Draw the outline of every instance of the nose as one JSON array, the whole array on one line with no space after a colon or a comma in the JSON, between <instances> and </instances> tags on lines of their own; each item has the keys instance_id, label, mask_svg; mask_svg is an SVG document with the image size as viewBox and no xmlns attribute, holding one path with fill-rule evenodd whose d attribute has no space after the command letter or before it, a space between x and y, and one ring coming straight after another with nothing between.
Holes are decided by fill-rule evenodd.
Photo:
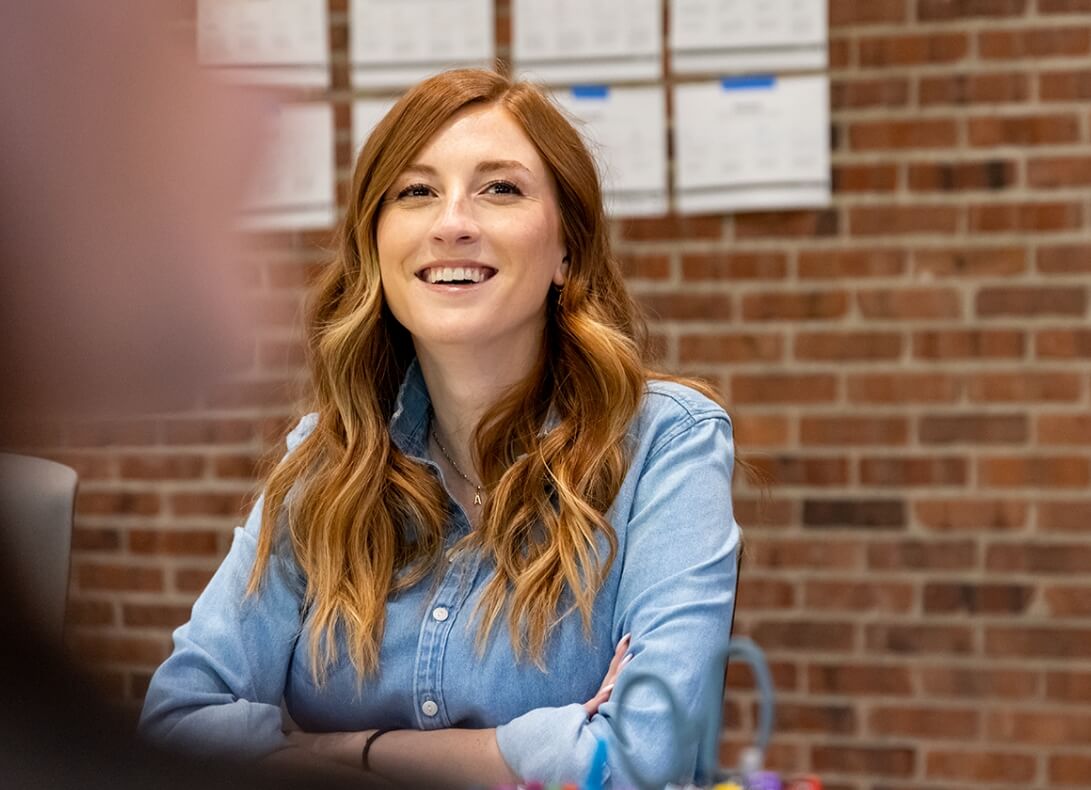
<instances>
[{"instance_id":1,"label":"nose","mask_svg":"<svg viewBox=\"0 0 1091 790\"><path fill-rule=\"evenodd\" d=\"M433 227L433 237L435 241L448 245L471 243L477 239L479 230L473 217L468 196L461 194L451 194L443 203L439 214Z\"/></svg>"}]
</instances>

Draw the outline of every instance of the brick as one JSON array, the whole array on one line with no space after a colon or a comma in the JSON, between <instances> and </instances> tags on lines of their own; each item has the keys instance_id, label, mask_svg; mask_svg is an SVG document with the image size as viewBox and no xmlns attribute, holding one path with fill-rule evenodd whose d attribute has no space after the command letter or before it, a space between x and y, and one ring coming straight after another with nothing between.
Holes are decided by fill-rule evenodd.
<instances>
[{"instance_id":1,"label":"brick","mask_svg":"<svg viewBox=\"0 0 1091 790\"><path fill-rule=\"evenodd\" d=\"M980 666L973 667L932 666L919 668L917 674L922 692L932 696L981 699L985 700L998 699L1012 700L1036 697L1039 692L1039 677L1038 672L1018 669L991 669Z\"/></svg>"},{"instance_id":2,"label":"brick","mask_svg":"<svg viewBox=\"0 0 1091 790\"><path fill-rule=\"evenodd\" d=\"M960 295L956 290L935 288L883 288L858 291L857 302L861 313L865 318L881 320L959 318L962 312Z\"/></svg>"},{"instance_id":3,"label":"brick","mask_svg":"<svg viewBox=\"0 0 1091 790\"><path fill-rule=\"evenodd\" d=\"M914 693L908 668L886 664L873 665L865 664L838 664L811 664L808 668L808 690L813 694L826 694L860 696L907 696Z\"/></svg>"},{"instance_id":4,"label":"brick","mask_svg":"<svg viewBox=\"0 0 1091 790\"><path fill-rule=\"evenodd\" d=\"M1050 786L1057 786L1061 785L1070 786L1086 787L1087 777L1091 775L1091 756L1077 755L1053 755L1049 757L1048 767Z\"/></svg>"},{"instance_id":5,"label":"brick","mask_svg":"<svg viewBox=\"0 0 1091 790\"><path fill-rule=\"evenodd\" d=\"M221 553L219 549L219 533L208 530L147 529L143 530L132 530L129 534L129 549L136 554L149 554L183 556L217 556Z\"/></svg>"},{"instance_id":6,"label":"brick","mask_svg":"<svg viewBox=\"0 0 1091 790\"><path fill-rule=\"evenodd\" d=\"M930 360L953 359L999 359L1004 358L1019 359L1024 357L1026 346L1026 336L1024 332L1016 330L930 330L913 333L913 353L916 358ZM1091 332L1087 348L1091 349Z\"/></svg>"},{"instance_id":7,"label":"brick","mask_svg":"<svg viewBox=\"0 0 1091 790\"><path fill-rule=\"evenodd\" d=\"M983 288L979 291L975 300L976 315L983 317L1008 316L1076 316L1081 317L1086 313L1087 303L1087 292L1084 287L1072 286L1051 287L991 287Z\"/></svg>"},{"instance_id":8,"label":"brick","mask_svg":"<svg viewBox=\"0 0 1091 790\"><path fill-rule=\"evenodd\" d=\"M980 57L987 60L1032 58L1036 60L1052 57L1067 57L1091 54L1091 29L1078 27L1059 27L1007 30L987 30L978 34L978 52Z\"/></svg>"},{"instance_id":9,"label":"brick","mask_svg":"<svg viewBox=\"0 0 1091 790\"><path fill-rule=\"evenodd\" d=\"M965 376L967 398L972 402L1006 402L1021 403L1044 402L1067 402L1081 400L1083 390L1082 379L1078 374L1045 371L1037 372L1003 373L972 373Z\"/></svg>"},{"instance_id":10,"label":"brick","mask_svg":"<svg viewBox=\"0 0 1091 790\"><path fill-rule=\"evenodd\" d=\"M811 749L811 765L817 773L857 774L869 777L880 776L909 777L912 773L915 759L915 749L889 746L835 746L813 745Z\"/></svg>"},{"instance_id":11,"label":"brick","mask_svg":"<svg viewBox=\"0 0 1091 790\"><path fill-rule=\"evenodd\" d=\"M75 578L79 589L83 591L116 591L157 592L163 590L163 572L160 568L116 564L112 563L92 563L80 562L75 567Z\"/></svg>"},{"instance_id":12,"label":"brick","mask_svg":"<svg viewBox=\"0 0 1091 790\"><path fill-rule=\"evenodd\" d=\"M813 704L786 702L778 702L776 709L776 722L778 732L789 733L820 733L826 735L838 735L855 734L858 729L856 713L852 706L841 704ZM757 705L754 707L754 719L757 720Z\"/></svg>"},{"instance_id":13,"label":"brick","mask_svg":"<svg viewBox=\"0 0 1091 790\"><path fill-rule=\"evenodd\" d=\"M755 566L760 568L784 570L807 570L820 569L843 570L860 570L863 566L864 547L857 537L850 541L841 541L824 538L818 539L779 539L766 537L753 546L753 552L749 560Z\"/></svg>"},{"instance_id":14,"label":"brick","mask_svg":"<svg viewBox=\"0 0 1091 790\"><path fill-rule=\"evenodd\" d=\"M1028 74L991 72L978 74L953 74L920 76L918 84L918 100L921 106L995 104L1027 101L1031 96L1030 79Z\"/></svg>"},{"instance_id":15,"label":"brick","mask_svg":"<svg viewBox=\"0 0 1091 790\"><path fill-rule=\"evenodd\" d=\"M271 288L275 290L288 290L303 291L312 287L327 267L324 262L316 261L294 261L267 263L264 267L265 278ZM302 305L301 296L295 295L285 303L295 302L295 308L297 312Z\"/></svg>"},{"instance_id":16,"label":"brick","mask_svg":"<svg viewBox=\"0 0 1091 790\"><path fill-rule=\"evenodd\" d=\"M214 445L245 443L251 442L256 436L254 423L248 420L229 418L220 419L214 418L202 418L179 417L164 420L163 429L163 438L166 443L177 445Z\"/></svg>"},{"instance_id":17,"label":"brick","mask_svg":"<svg viewBox=\"0 0 1091 790\"><path fill-rule=\"evenodd\" d=\"M257 357L259 369L263 371L275 371L287 368L302 368L306 362L306 349L302 342L295 340L264 339L258 344Z\"/></svg>"},{"instance_id":18,"label":"brick","mask_svg":"<svg viewBox=\"0 0 1091 790\"><path fill-rule=\"evenodd\" d=\"M962 443L985 444L1004 444L1025 442L1029 436L1029 426L1026 414L960 413L961 414L925 415L920 418L919 427L920 441L925 444L953 444Z\"/></svg>"},{"instance_id":19,"label":"brick","mask_svg":"<svg viewBox=\"0 0 1091 790\"><path fill-rule=\"evenodd\" d=\"M1091 703L1091 672L1082 672L1072 669L1057 671L1051 671L1046 674L1046 698L1067 703L1080 704Z\"/></svg>"},{"instance_id":20,"label":"brick","mask_svg":"<svg viewBox=\"0 0 1091 790\"><path fill-rule=\"evenodd\" d=\"M853 624L845 622L817 622L813 620L791 620L789 621L772 621L759 623L752 630L752 638L766 650L776 652L783 650L795 650L833 652L847 652L853 650L855 628Z\"/></svg>"},{"instance_id":21,"label":"brick","mask_svg":"<svg viewBox=\"0 0 1091 790\"><path fill-rule=\"evenodd\" d=\"M1072 415L1066 414L1042 414L1037 417L1037 425L1038 443L1046 445L1080 445L1091 444L1091 416L1083 414Z\"/></svg>"},{"instance_id":22,"label":"brick","mask_svg":"<svg viewBox=\"0 0 1091 790\"><path fill-rule=\"evenodd\" d=\"M728 293L696 293L663 292L637 294L638 301L652 319L685 321L696 320L711 320L726 321L732 318L732 296Z\"/></svg>"},{"instance_id":23,"label":"brick","mask_svg":"<svg viewBox=\"0 0 1091 790\"><path fill-rule=\"evenodd\" d=\"M1081 587L1069 587L1051 586L1044 589L1044 596L1048 612L1055 617L1086 617L1091 616L1091 588Z\"/></svg>"},{"instance_id":24,"label":"brick","mask_svg":"<svg viewBox=\"0 0 1091 790\"><path fill-rule=\"evenodd\" d=\"M912 584L897 582L873 581L852 581L808 580L804 585L804 608L810 611L845 610L850 611L868 611L892 613L908 613L913 607L915 599L915 590Z\"/></svg>"},{"instance_id":25,"label":"brick","mask_svg":"<svg viewBox=\"0 0 1091 790\"><path fill-rule=\"evenodd\" d=\"M969 207L968 220L969 230L984 232L1007 232L1020 231L1030 233L1080 229L1082 224L1083 208L1080 202L1042 202L1018 204L989 204L973 205Z\"/></svg>"},{"instance_id":26,"label":"brick","mask_svg":"<svg viewBox=\"0 0 1091 790\"><path fill-rule=\"evenodd\" d=\"M682 363L702 362L733 362L776 361L784 358L784 338L781 334L765 333L697 334L682 334L679 338L678 355Z\"/></svg>"},{"instance_id":27,"label":"brick","mask_svg":"<svg viewBox=\"0 0 1091 790\"><path fill-rule=\"evenodd\" d=\"M948 148L955 147L958 142L958 127L956 121L949 119L917 119L913 120L888 120L858 121L848 125L848 141L850 149L854 151L873 151Z\"/></svg>"},{"instance_id":28,"label":"brick","mask_svg":"<svg viewBox=\"0 0 1091 790\"><path fill-rule=\"evenodd\" d=\"M73 528L71 549L76 552L116 551L120 546L120 533L117 529L109 528L91 528L78 525Z\"/></svg>"},{"instance_id":29,"label":"brick","mask_svg":"<svg viewBox=\"0 0 1091 790\"><path fill-rule=\"evenodd\" d=\"M133 515L146 516L159 514L160 508L160 499L156 493L118 490L80 490L76 500L76 511L80 516L97 515Z\"/></svg>"},{"instance_id":30,"label":"brick","mask_svg":"<svg viewBox=\"0 0 1091 790\"><path fill-rule=\"evenodd\" d=\"M908 205L896 206L859 206L851 208L849 212L849 230L854 235L866 237L892 235L955 234L959 228L959 212L948 206Z\"/></svg>"},{"instance_id":31,"label":"brick","mask_svg":"<svg viewBox=\"0 0 1091 790\"><path fill-rule=\"evenodd\" d=\"M906 252L901 249L876 248L872 249L807 250L800 251L797 266L799 279L836 279L874 277L893 277L902 274L906 269Z\"/></svg>"},{"instance_id":32,"label":"brick","mask_svg":"<svg viewBox=\"0 0 1091 790\"><path fill-rule=\"evenodd\" d=\"M874 707L868 715L867 726L869 733L880 736L896 736L935 739L949 739L974 740L979 732L979 716L977 711L965 709L889 706Z\"/></svg>"},{"instance_id":33,"label":"brick","mask_svg":"<svg viewBox=\"0 0 1091 790\"><path fill-rule=\"evenodd\" d=\"M870 570L966 570L977 566L977 547L975 541L965 540L952 540L946 541L932 538L927 540L908 540L897 542L870 543L867 547L867 565Z\"/></svg>"},{"instance_id":34,"label":"brick","mask_svg":"<svg viewBox=\"0 0 1091 790\"><path fill-rule=\"evenodd\" d=\"M801 445L842 445L849 446L884 445L905 445L908 439L908 419L901 417L803 417L800 422Z\"/></svg>"},{"instance_id":35,"label":"brick","mask_svg":"<svg viewBox=\"0 0 1091 790\"><path fill-rule=\"evenodd\" d=\"M886 457L861 458L859 465L860 483L866 486L895 486L902 487L925 486L964 486L968 479L968 463L965 458L949 457L918 457L908 458Z\"/></svg>"},{"instance_id":36,"label":"brick","mask_svg":"<svg viewBox=\"0 0 1091 790\"><path fill-rule=\"evenodd\" d=\"M1091 329L1057 329L1055 330L1041 330L1035 334L1035 355L1040 358L1066 359L1079 358L1091 358Z\"/></svg>"},{"instance_id":37,"label":"brick","mask_svg":"<svg viewBox=\"0 0 1091 790\"><path fill-rule=\"evenodd\" d=\"M681 215L668 215L663 217L620 220L616 223L623 239L635 241L674 241L684 239L716 239L722 236L722 217L718 215L685 216Z\"/></svg>"},{"instance_id":38,"label":"brick","mask_svg":"<svg viewBox=\"0 0 1091 790\"><path fill-rule=\"evenodd\" d=\"M174 587L180 592L202 592L215 573L215 568L178 568L173 571Z\"/></svg>"},{"instance_id":39,"label":"brick","mask_svg":"<svg viewBox=\"0 0 1091 790\"><path fill-rule=\"evenodd\" d=\"M794 606L796 598L794 585L783 580L771 578L762 578L751 575L744 577L740 576L738 595L738 605L748 610L759 609L788 609Z\"/></svg>"},{"instance_id":40,"label":"brick","mask_svg":"<svg viewBox=\"0 0 1091 790\"><path fill-rule=\"evenodd\" d=\"M114 462L112 456L94 452L83 453L76 451L50 451L36 452L36 456L52 460L70 467L77 473L80 481L101 480L113 479L114 475ZM3 427L0 427L0 435L8 436Z\"/></svg>"},{"instance_id":41,"label":"brick","mask_svg":"<svg viewBox=\"0 0 1091 790\"><path fill-rule=\"evenodd\" d=\"M122 479L147 480L193 479L202 476L204 468L204 458L196 455L144 455L122 456L118 461L119 474Z\"/></svg>"},{"instance_id":42,"label":"brick","mask_svg":"<svg viewBox=\"0 0 1091 790\"><path fill-rule=\"evenodd\" d=\"M840 37L831 34L835 31L831 31L828 43L828 60L830 69L842 69L848 66L852 58L852 43L848 37Z\"/></svg>"},{"instance_id":43,"label":"brick","mask_svg":"<svg viewBox=\"0 0 1091 790\"><path fill-rule=\"evenodd\" d=\"M926 584L923 590L923 608L925 613L948 613L966 612L972 614L1020 614L1026 611L1033 597L1033 590L1025 585L1013 584L980 584L937 582Z\"/></svg>"},{"instance_id":44,"label":"brick","mask_svg":"<svg viewBox=\"0 0 1091 790\"><path fill-rule=\"evenodd\" d=\"M1091 501L1083 500L1045 500L1037 503L1037 530L1048 532L1085 532L1091 522Z\"/></svg>"},{"instance_id":45,"label":"brick","mask_svg":"<svg viewBox=\"0 0 1091 790\"><path fill-rule=\"evenodd\" d=\"M71 651L81 662L100 663L122 663L158 666L169 654L168 640L164 638L152 638L117 635L91 635L79 634L72 638Z\"/></svg>"},{"instance_id":46,"label":"brick","mask_svg":"<svg viewBox=\"0 0 1091 790\"><path fill-rule=\"evenodd\" d=\"M969 499L961 498L946 500L923 500L914 502L914 514L917 520L927 528L939 531L1010 531L1023 529L1027 522L1028 505L1022 500L998 499Z\"/></svg>"},{"instance_id":47,"label":"brick","mask_svg":"<svg viewBox=\"0 0 1091 790\"><path fill-rule=\"evenodd\" d=\"M794 662L785 662L772 660L767 663L776 689L788 691L797 689L799 685L798 680L798 673ZM757 687L752 669L747 663L732 661L729 666L728 676L728 687L735 690L756 690Z\"/></svg>"},{"instance_id":48,"label":"brick","mask_svg":"<svg viewBox=\"0 0 1091 790\"><path fill-rule=\"evenodd\" d=\"M1040 14L1068 14L1086 12L1091 12L1091 0L1038 0L1038 10Z\"/></svg>"},{"instance_id":49,"label":"brick","mask_svg":"<svg viewBox=\"0 0 1091 790\"><path fill-rule=\"evenodd\" d=\"M970 752L964 749L959 749L954 751L931 751L926 755L925 771L927 778L972 782L1012 783L1016 782L1031 783L1036 776L1037 760L1033 756L992 751L984 752Z\"/></svg>"},{"instance_id":50,"label":"brick","mask_svg":"<svg viewBox=\"0 0 1091 790\"><path fill-rule=\"evenodd\" d=\"M1036 253L1036 260L1037 270L1044 274L1055 274L1059 275L1091 273L1091 244L1057 244L1039 246Z\"/></svg>"},{"instance_id":51,"label":"brick","mask_svg":"<svg viewBox=\"0 0 1091 790\"><path fill-rule=\"evenodd\" d=\"M907 173L909 188L915 191L932 192L953 192L969 190L1002 190L1015 184L1017 177L1016 165L1012 160L993 160L978 162L940 163L909 164Z\"/></svg>"},{"instance_id":52,"label":"brick","mask_svg":"<svg viewBox=\"0 0 1091 790\"><path fill-rule=\"evenodd\" d=\"M995 18L1021 16L1027 12L1028 0L917 0L917 18L922 21L955 21L963 19L980 17Z\"/></svg>"},{"instance_id":53,"label":"brick","mask_svg":"<svg viewBox=\"0 0 1091 790\"><path fill-rule=\"evenodd\" d=\"M658 280L669 279L671 269L669 256L665 254L644 254L630 253L617 256L623 273L627 279Z\"/></svg>"},{"instance_id":54,"label":"brick","mask_svg":"<svg viewBox=\"0 0 1091 790\"><path fill-rule=\"evenodd\" d=\"M1041 189L1091 186L1091 157L1067 156L1065 157L1049 157L1034 159L1027 162L1027 182L1030 187Z\"/></svg>"},{"instance_id":55,"label":"brick","mask_svg":"<svg viewBox=\"0 0 1091 790\"><path fill-rule=\"evenodd\" d=\"M991 571L1070 575L1091 572L1091 545L1079 543L1041 543L999 544L988 546L986 558L986 568Z\"/></svg>"},{"instance_id":56,"label":"brick","mask_svg":"<svg viewBox=\"0 0 1091 790\"><path fill-rule=\"evenodd\" d=\"M1023 457L992 457L979 459L977 464L978 482L983 486L1009 487L1020 486L1059 488L1082 488L1091 483L1091 462L1084 456L1027 456Z\"/></svg>"},{"instance_id":57,"label":"brick","mask_svg":"<svg viewBox=\"0 0 1091 790\"><path fill-rule=\"evenodd\" d=\"M808 528L900 529L906 526L905 503L901 500L828 500L808 499L803 502L803 527Z\"/></svg>"},{"instance_id":58,"label":"brick","mask_svg":"<svg viewBox=\"0 0 1091 790\"><path fill-rule=\"evenodd\" d=\"M1091 650L1091 629L1061 629L1057 627L1006 626L988 625L985 629L985 655L998 658L1064 658L1083 661Z\"/></svg>"},{"instance_id":59,"label":"brick","mask_svg":"<svg viewBox=\"0 0 1091 790\"><path fill-rule=\"evenodd\" d=\"M1050 711L1037 712L1033 711L995 710L988 713L987 725L988 737L993 740L1046 746L1091 744L1091 712L1073 713Z\"/></svg>"},{"instance_id":60,"label":"brick","mask_svg":"<svg viewBox=\"0 0 1091 790\"><path fill-rule=\"evenodd\" d=\"M829 7L829 23L831 27L838 27L873 24L896 23L908 21L907 0L877 0L864 4L851 0L831 0Z\"/></svg>"},{"instance_id":61,"label":"brick","mask_svg":"<svg viewBox=\"0 0 1091 790\"><path fill-rule=\"evenodd\" d=\"M737 374L731 377L732 401L737 404L810 403L830 402L836 397L836 378L828 374L769 374L751 375Z\"/></svg>"},{"instance_id":62,"label":"brick","mask_svg":"<svg viewBox=\"0 0 1091 790\"><path fill-rule=\"evenodd\" d=\"M834 193L887 192L892 192L897 189L898 173L896 165L868 165L835 165L832 170L832 188Z\"/></svg>"},{"instance_id":63,"label":"brick","mask_svg":"<svg viewBox=\"0 0 1091 790\"><path fill-rule=\"evenodd\" d=\"M751 462L756 468L765 474L773 485L806 486L842 486L848 484L848 461L843 458L804 457L779 455L754 458Z\"/></svg>"},{"instance_id":64,"label":"brick","mask_svg":"<svg viewBox=\"0 0 1091 790\"><path fill-rule=\"evenodd\" d=\"M260 476L264 462L260 457L250 454L225 454L212 456L212 472L215 477L222 479L253 481Z\"/></svg>"},{"instance_id":65,"label":"brick","mask_svg":"<svg viewBox=\"0 0 1091 790\"><path fill-rule=\"evenodd\" d=\"M1053 145L1077 142L1080 138L1080 122L1077 116L1069 114L1001 116L996 115L968 119L967 131L969 143L975 147Z\"/></svg>"},{"instance_id":66,"label":"brick","mask_svg":"<svg viewBox=\"0 0 1091 790\"><path fill-rule=\"evenodd\" d=\"M790 423L787 417L780 415L769 415L748 413L734 417L733 423L736 440L740 447L759 447L780 446L788 443L790 436Z\"/></svg>"},{"instance_id":67,"label":"brick","mask_svg":"<svg viewBox=\"0 0 1091 790\"><path fill-rule=\"evenodd\" d=\"M863 67L881 67L955 63L965 58L969 52L969 37L960 33L934 33L922 34L908 34L861 37L858 43L859 64Z\"/></svg>"},{"instance_id":68,"label":"brick","mask_svg":"<svg viewBox=\"0 0 1091 790\"><path fill-rule=\"evenodd\" d=\"M956 377L948 374L932 373L870 373L866 374L851 374L846 377L847 397L850 403L896 404L905 403L926 403L949 402L957 400L961 391L961 381Z\"/></svg>"},{"instance_id":69,"label":"brick","mask_svg":"<svg viewBox=\"0 0 1091 790\"><path fill-rule=\"evenodd\" d=\"M301 383L294 378L280 378L245 380L233 380L213 387L208 396L208 405L215 409L264 409L272 407L280 407L293 402L298 394Z\"/></svg>"},{"instance_id":70,"label":"brick","mask_svg":"<svg viewBox=\"0 0 1091 790\"><path fill-rule=\"evenodd\" d=\"M65 613L65 624L67 628L74 625L83 626L110 626L115 624L116 616L114 604L110 601L97 599L69 599L67 603Z\"/></svg>"},{"instance_id":71,"label":"brick","mask_svg":"<svg viewBox=\"0 0 1091 790\"><path fill-rule=\"evenodd\" d=\"M831 107L834 111L846 109L860 109L881 107L886 108L899 108L907 106L909 101L910 85L909 79L904 77L878 77L861 79L836 78L831 80L830 89L830 97Z\"/></svg>"},{"instance_id":72,"label":"brick","mask_svg":"<svg viewBox=\"0 0 1091 790\"><path fill-rule=\"evenodd\" d=\"M198 493L179 493L171 495L170 504L172 512L177 516L237 516L243 512L246 500L252 496L252 492L248 491L236 492L221 492L206 491Z\"/></svg>"},{"instance_id":73,"label":"brick","mask_svg":"<svg viewBox=\"0 0 1091 790\"><path fill-rule=\"evenodd\" d=\"M786 294L786 292L765 292L765 294L748 294L742 298L743 320L748 321L825 321L841 318L849 310L849 298L845 291L807 291L800 294Z\"/></svg>"},{"instance_id":74,"label":"brick","mask_svg":"<svg viewBox=\"0 0 1091 790\"><path fill-rule=\"evenodd\" d=\"M967 655L973 653L973 631L969 626L955 625L943 625L891 624L873 623L865 626L865 640L868 650L872 652L913 655Z\"/></svg>"},{"instance_id":75,"label":"brick","mask_svg":"<svg viewBox=\"0 0 1091 790\"><path fill-rule=\"evenodd\" d=\"M1091 98L1091 68L1082 70L1069 70L1041 73L1039 77L1039 96L1044 101L1062 101L1066 102L1084 100Z\"/></svg>"},{"instance_id":76,"label":"brick","mask_svg":"<svg viewBox=\"0 0 1091 790\"><path fill-rule=\"evenodd\" d=\"M819 238L837 236L840 224L838 212L834 209L822 210L797 210L758 212L751 212L734 215L733 220L735 238L740 240L761 239L806 238Z\"/></svg>"},{"instance_id":77,"label":"brick","mask_svg":"<svg viewBox=\"0 0 1091 790\"><path fill-rule=\"evenodd\" d=\"M746 280L783 279L787 272L787 257L784 253L764 252L742 253L724 252L683 254L681 263L683 280Z\"/></svg>"},{"instance_id":78,"label":"brick","mask_svg":"<svg viewBox=\"0 0 1091 790\"><path fill-rule=\"evenodd\" d=\"M67 445L80 448L126 446L143 447L156 444L159 438L158 424L152 419L102 419L69 424L65 432Z\"/></svg>"},{"instance_id":79,"label":"brick","mask_svg":"<svg viewBox=\"0 0 1091 790\"><path fill-rule=\"evenodd\" d=\"M852 361L897 360L902 354L902 335L895 332L870 332L801 332L796 335L793 352L797 360Z\"/></svg>"},{"instance_id":80,"label":"brick","mask_svg":"<svg viewBox=\"0 0 1091 790\"><path fill-rule=\"evenodd\" d=\"M149 627L168 628L172 629L186 622L190 616L190 607L186 606L155 604L127 604L122 605L123 621L126 626L136 628Z\"/></svg>"}]
</instances>

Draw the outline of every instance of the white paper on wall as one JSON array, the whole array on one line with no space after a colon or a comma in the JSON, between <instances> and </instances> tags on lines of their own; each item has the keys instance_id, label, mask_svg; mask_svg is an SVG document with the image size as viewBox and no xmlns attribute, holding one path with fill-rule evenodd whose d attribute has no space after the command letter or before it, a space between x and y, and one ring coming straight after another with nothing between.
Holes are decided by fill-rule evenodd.
<instances>
[{"instance_id":1,"label":"white paper on wall","mask_svg":"<svg viewBox=\"0 0 1091 790\"><path fill-rule=\"evenodd\" d=\"M352 0L350 8L350 55L353 85L358 88L373 89L405 88L439 71L455 67L492 68L495 59L494 8L491 0Z\"/></svg>"},{"instance_id":2,"label":"white paper on wall","mask_svg":"<svg viewBox=\"0 0 1091 790\"><path fill-rule=\"evenodd\" d=\"M257 174L248 188L241 223L245 230L319 229L330 227L335 220L334 114L330 104L313 102L281 105Z\"/></svg>"},{"instance_id":3,"label":"white paper on wall","mask_svg":"<svg viewBox=\"0 0 1091 790\"><path fill-rule=\"evenodd\" d=\"M216 68L229 77L260 84L275 84L314 88L328 88L330 70L327 4L323 2L301 2L297 0L198 0L197 16L198 57L201 64Z\"/></svg>"},{"instance_id":4,"label":"white paper on wall","mask_svg":"<svg viewBox=\"0 0 1091 790\"><path fill-rule=\"evenodd\" d=\"M805 69L821 69L827 66L827 0L671 0L670 46L672 71L677 74L717 74Z\"/></svg>"},{"instance_id":5,"label":"white paper on wall","mask_svg":"<svg viewBox=\"0 0 1091 790\"><path fill-rule=\"evenodd\" d=\"M831 200L829 137L829 91L827 75L807 75L781 78L755 77L676 85L673 90L676 207L680 213L690 213L827 206Z\"/></svg>"},{"instance_id":6,"label":"white paper on wall","mask_svg":"<svg viewBox=\"0 0 1091 790\"><path fill-rule=\"evenodd\" d=\"M512 8L512 56L517 74L521 77L548 84L559 85L657 79L661 76L662 16L659 0L514 0Z\"/></svg>"},{"instance_id":7,"label":"white paper on wall","mask_svg":"<svg viewBox=\"0 0 1091 790\"><path fill-rule=\"evenodd\" d=\"M666 145L666 95L663 87L623 87L583 86L555 93L555 101L573 116L596 158L602 177L608 213L614 216L645 216L665 214L668 207Z\"/></svg>"},{"instance_id":8,"label":"white paper on wall","mask_svg":"<svg viewBox=\"0 0 1091 790\"><path fill-rule=\"evenodd\" d=\"M377 98L373 97L355 100L352 106L352 134L354 157L358 154L364 143L375 127L397 101L397 97L385 97Z\"/></svg>"}]
</instances>

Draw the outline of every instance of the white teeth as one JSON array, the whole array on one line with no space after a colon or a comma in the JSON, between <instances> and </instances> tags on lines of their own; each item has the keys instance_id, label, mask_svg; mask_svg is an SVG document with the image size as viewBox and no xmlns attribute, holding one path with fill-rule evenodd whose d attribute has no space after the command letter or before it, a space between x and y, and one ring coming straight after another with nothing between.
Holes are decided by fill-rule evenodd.
<instances>
[{"instance_id":1,"label":"white teeth","mask_svg":"<svg viewBox=\"0 0 1091 790\"><path fill-rule=\"evenodd\" d=\"M487 276L487 269L475 267L434 267L426 271L426 278L429 283L460 281L468 280L475 283L479 283L485 280Z\"/></svg>"}]
</instances>

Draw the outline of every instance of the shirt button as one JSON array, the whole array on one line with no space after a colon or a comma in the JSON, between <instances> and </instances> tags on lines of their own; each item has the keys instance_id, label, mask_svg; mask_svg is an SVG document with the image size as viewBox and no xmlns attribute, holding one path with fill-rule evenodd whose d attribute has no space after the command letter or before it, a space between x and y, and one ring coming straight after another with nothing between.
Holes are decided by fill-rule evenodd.
<instances>
[{"instance_id":1,"label":"shirt button","mask_svg":"<svg viewBox=\"0 0 1091 790\"><path fill-rule=\"evenodd\" d=\"M421 709L425 716L432 717L438 713L438 706L433 700L425 700L421 706Z\"/></svg>"},{"instance_id":2,"label":"shirt button","mask_svg":"<svg viewBox=\"0 0 1091 790\"><path fill-rule=\"evenodd\" d=\"M432 612L433 619L440 622L443 622L447 620L449 616L449 612L447 608L441 606L435 608Z\"/></svg>"}]
</instances>

